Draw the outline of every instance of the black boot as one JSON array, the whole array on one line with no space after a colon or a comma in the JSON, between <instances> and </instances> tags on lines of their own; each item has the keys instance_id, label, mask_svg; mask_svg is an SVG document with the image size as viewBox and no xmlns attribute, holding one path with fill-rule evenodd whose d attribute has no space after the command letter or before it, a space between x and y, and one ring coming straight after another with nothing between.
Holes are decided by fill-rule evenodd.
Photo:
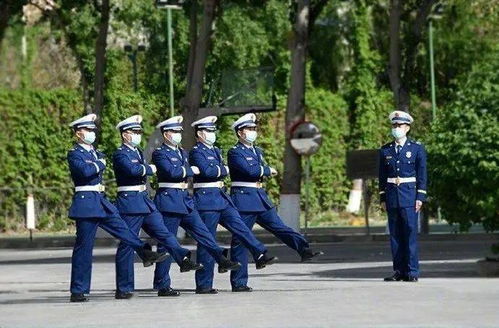
<instances>
[{"instance_id":1,"label":"black boot","mask_svg":"<svg viewBox=\"0 0 499 328\"><path fill-rule=\"evenodd\" d=\"M76 293L72 293L70 297L70 302L87 302L89 299L82 294Z\"/></svg>"},{"instance_id":2,"label":"black boot","mask_svg":"<svg viewBox=\"0 0 499 328\"><path fill-rule=\"evenodd\" d=\"M161 262L165 260L171 256L167 253L161 253L155 252L151 250L151 246L149 244L145 244L143 248L139 251L137 253L142 260L143 262L143 266L146 267L153 265L153 263Z\"/></svg>"},{"instance_id":3,"label":"black boot","mask_svg":"<svg viewBox=\"0 0 499 328\"><path fill-rule=\"evenodd\" d=\"M384 281L389 282L397 281L401 281L408 278L407 277L407 276L400 274L397 270L392 276L384 278Z\"/></svg>"},{"instance_id":4,"label":"black boot","mask_svg":"<svg viewBox=\"0 0 499 328\"><path fill-rule=\"evenodd\" d=\"M301 262L311 261L312 259L316 257L325 254L321 251L315 251L310 248L305 248L301 254Z\"/></svg>"},{"instance_id":5,"label":"black boot","mask_svg":"<svg viewBox=\"0 0 499 328\"><path fill-rule=\"evenodd\" d=\"M195 271L203 268L203 265L201 264L196 263L192 261L191 261L189 257L185 257L180 265L180 272L182 272Z\"/></svg>"},{"instance_id":6,"label":"black boot","mask_svg":"<svg viewBox=\"0 0 499 328\"><path fill-rule=\"evenodd\" d=\"M116 291L115 294L115 299L130 299L135 295L131 292L126 292Z\"/></svg>"},{"instance_id":7,"label":"black boot","mask_svg":"<svg viewBox=\"0 0 499 328\"><path fill-rule=\"evenodd\" d=\"M224 256L218 265L218 272L221 273L225 273L229 271L241 269L241 265L239 262L235 262L231 261L225 257Z\"/></svg>"},{"instance_id":8,"label":"black boot","mask_svg":"<svg viewBox=\"0 0 499 328\"><path fill-rule=\"evenodd\" d=\"M163 297L171 297L180 296L180 292L171 288L172 287L166 287L168 288L163 288L158 290L158 296Z\"/></svg>"},{"instance_id":9,"label":"black boot","mask_svg":"<svg viewBox=\"0 0 499 328\"><path fill-rule=\"evenodd\" d=\"M276 257L268 257L266 253L260 255L255 264L257 270L265 268L268 264L269 265L276 263L278 260L278 258Z\"/></svg>"},{"instance_id":10,"label":"black boot","mask_svg":"<svg viewBox=\"0 0 499 328\"><path fill-rule=\"evenodd\" d=\"M254 290L250 287L246 286L240 286L238 287L232 287L232 292L251 292Z\"/></svg>"}]
</instances>

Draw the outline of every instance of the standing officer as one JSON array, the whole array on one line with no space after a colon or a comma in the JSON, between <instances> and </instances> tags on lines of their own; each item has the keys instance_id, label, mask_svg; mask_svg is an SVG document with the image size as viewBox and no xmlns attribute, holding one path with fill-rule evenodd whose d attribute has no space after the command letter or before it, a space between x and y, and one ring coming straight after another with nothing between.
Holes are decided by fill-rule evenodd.
<instances>
[{"instance_id":1,"label":"standing officer","mask_svg":"<svg viewBox=\"0 0 499 328\"><path fill-rule=\"evenodd\" d=\"M137 252L143 261L144 266L150 266L154 262L165 260L169 256L165 253L159 254L151 251L149 246L143 242L134 234L130 230L120 217L117 208L108 201L104 193L105 188L102 184L102 174L106 167L106 162L104 154L94 149L92 145L96 138L95 130L96 128L95 121L97 117L95 114L89 114L70 123L77 139L76 145L68 153L67 158L72 179L75 186L75 192L69 212L69 217L76 221L76 238L72 258L71 285L70 289L71 293L70 302L84 302L89 299L84 295L90 293L90 288L92 265L92 253L96 231L99 226Z\"/></svg>"},{"instance_id":2,"label":"standing officer","mask_svg":"<svg viewBox=\"0 0 499 328\"><path fill-rule=\"evenodd\" d=\"M209 116L192 123L198 141L189 154L189 160L190 164L199 168L200 173L194 176L194 201L200 215L207 227L214 237L219 223L237 237L251 252L255 261L256 269L260 269L277 261L276 257L267 256L267 250L263 244L258 241L242 220L229 195L225 191L223 180L228 174L228 167L224 165L220 150L214 146L216 139L216 116ZM217 294L217 290L212 288L214 261L206 248L198 244L197 261L203 264L204 269L196 272L196 293L201 294Z\"/></svg>"},{"instance_id":3,"label":"standing officer","mask_svg":"<svg viewBox=\"0 0 499 328\"><path fill-rule=\"evenodd\" d=\"M237 136L239 141L228 153L228 164L232 181L231 188L231 197L244 222L251 230L255 222L273 234L288 246L297 252L301 257L302 262L309 261L323 252L313 252L304 236L285 225L278 215L274 205L269 198L262 184L264 178L277 175L277 171L265 163L262 150L254 145L257 135L256 115L251 113L240 117L232 126ZM240 262L243 267L239 270L231 272L231 283L233 292L249 292L253 289L247 286L248 278L248 260L247 251L237 237L233 237L231 248L231 260Z\"/></svg>"},{"instance_id":4,"label":"standing officer","mask_svg":"<svg viewBox=\"0 0 499 328\"><path fill-rule=\"evenodd\" d=\"M113 165L118 187L117 206L122 217L134 234L138 235L141 228L149 235L160 243L163 248L167 250L180 267L181 272L199 269L203 266L190 261L191 252L180 246L175 235L169 232L165 225L161 214L156 208L153 202L148 195L146 189L147 176L153 175L156 171L156 167L146 163L141 150L137 148L141 142L142 126L142 116L136 115L119 122L116 127L120 132L123 143L116 151L113 156ZM117 288L115 298L120 299L128 299L133 296L134 284L134 264L133 252L127 244L120 243L116 256L116 282Z\"/></svg>"},{"instance_id":5,"label":"standing officer","mask_svg":"<svg viewBox=\"0 0 499 328\"><path fill-rule=\"evenodd\" d=\"M379 188L381 205L387 211L388 217L394 274L384 279L386 281L404 281L417 282L419 273L417 235L418 231L418 214L426 197L427 174L426 169L426 152L423 145L407 138L407 134L414 119L408 113L401 111L394 111L388 116L392 126L391 133L395 140L380 148L379 177Z\"/></svg>"},{"instance_id":6,"label":"standing officer","mask_svg":"<svg viewBox=\"0 0 499 328\"><path fill-rule=\"evenodd\" d=\"M170 232L176 235L179 225L183 228L201 245L206 249L219 265L218 271L221 273L240 268L240 264L229 260L225 255L229 252L218 246L213 236L203 222L194 206L194 202L187 189L189 187L186 179L200 173L197 167L189 165L187 153L179 147L182 137L182 116L175 116L158 124L157 128L161 130L164 140L163 144L152 153L152 161L157 168L158 188L154 201L156 206L163 216L164 223ZM167 260L156 266L154 281L154 288L158 290L158 296L179 296L180 292L171 288L169 272L171 261ZM164 249L160 246L159 251Z\"/></svg>"}]
</instances>

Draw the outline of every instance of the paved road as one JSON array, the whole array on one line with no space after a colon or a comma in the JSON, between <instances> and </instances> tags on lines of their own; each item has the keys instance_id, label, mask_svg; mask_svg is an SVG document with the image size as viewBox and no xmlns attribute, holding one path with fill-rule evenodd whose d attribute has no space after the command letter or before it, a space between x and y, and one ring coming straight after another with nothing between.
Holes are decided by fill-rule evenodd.
<instances>
[{"instance_id":1,"label":"paved road","mask_svg":"<svg viewBox=\"0 0 499 328\"><path fill-rule=\"evenodd\" d=\"M71 250L67 248L38 250L0 250L0 327L232 327L492 327L499 327L499 279L479 278L474 263L487 252L489 241L428 241L421 243L421 252L423 277L418 284L402 283L384 283L379 279L391 271L388 245L384 242L322 244L317 246L328 253L316 263L302 264L298 262L298 257L283 246L270 246L271 251L281 258L280 263L260 271L251 269L251 285L256 290L248 295L231 293L227 275L216 275L216 285L222 292L217 295L194 295L193 273L180 274L177 268L172 269L174 286L184 291L180 298L158 298L151 287L153 269L136 266L137 297L128 301L114 301L114 248L97 248L95 255L91 301L84 304L72 304L68 302L68 291Z\"/></svg>"}]
</instances>

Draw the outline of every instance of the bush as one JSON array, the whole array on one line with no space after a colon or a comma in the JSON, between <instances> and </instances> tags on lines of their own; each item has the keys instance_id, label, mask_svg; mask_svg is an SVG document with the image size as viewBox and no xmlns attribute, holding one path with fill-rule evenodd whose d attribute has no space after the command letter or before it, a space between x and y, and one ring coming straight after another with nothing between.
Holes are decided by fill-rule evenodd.
<instances>
[{"instance_id":1,"label":"bush","mask_svg":"<svg viewBox=\"0 0 499 328\"><path fill-rule=\"evenodd\" d=\"M444 218L451 223L459 223L461 230L466 230L474 223L482 223L486 230L491 231L499 229L499 126L498 122L499 108L499 77L497 73L499 66L499 60L495 58L476 65L471 72L463 79L453 102L441 109L438 114L438 119L432 127L432 134L427 144L429 157L430 195L435 195L434 200L441 208Z\"/></svg>"}]
</instances>

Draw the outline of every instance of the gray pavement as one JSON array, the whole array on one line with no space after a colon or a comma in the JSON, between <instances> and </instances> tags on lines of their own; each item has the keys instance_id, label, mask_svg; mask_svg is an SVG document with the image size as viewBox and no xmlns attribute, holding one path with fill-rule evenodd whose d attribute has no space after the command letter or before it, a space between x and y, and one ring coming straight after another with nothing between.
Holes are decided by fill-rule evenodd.
<instances>
[{"instance_id":1,"label":"gray pavement","mask_svg":"<svg viewBox=\"0 0 499 328\"><path fill-rule=\"evenodd\" d=\"M284 246L270 246L270 251L282 258L280 263L259 271L251 267L250 285L256 290L252 293L236 294L231 292L227 274L216 276L215 285L222 291L217 295L194 295L194 273L179 273L178 267L172 268L173 286L183 291L179 298L158 298L151 288L153 269L135 265L137 297L128 301L114 300L114 247L97 248L94 253L95 263L93 273L91 301L83 304L68 303L68 294L71 248L33 249L0 249L0 327L312 327L499 327L499 279L483 278L477 276L475 262L486 254L491 241L421 241L422 277L419 283L385 283L379 279L391 272L389 247L385 241L335 243L314 245L327 253L316 263L300 264L297 256Z\"/></svg>"}]
</instances>

